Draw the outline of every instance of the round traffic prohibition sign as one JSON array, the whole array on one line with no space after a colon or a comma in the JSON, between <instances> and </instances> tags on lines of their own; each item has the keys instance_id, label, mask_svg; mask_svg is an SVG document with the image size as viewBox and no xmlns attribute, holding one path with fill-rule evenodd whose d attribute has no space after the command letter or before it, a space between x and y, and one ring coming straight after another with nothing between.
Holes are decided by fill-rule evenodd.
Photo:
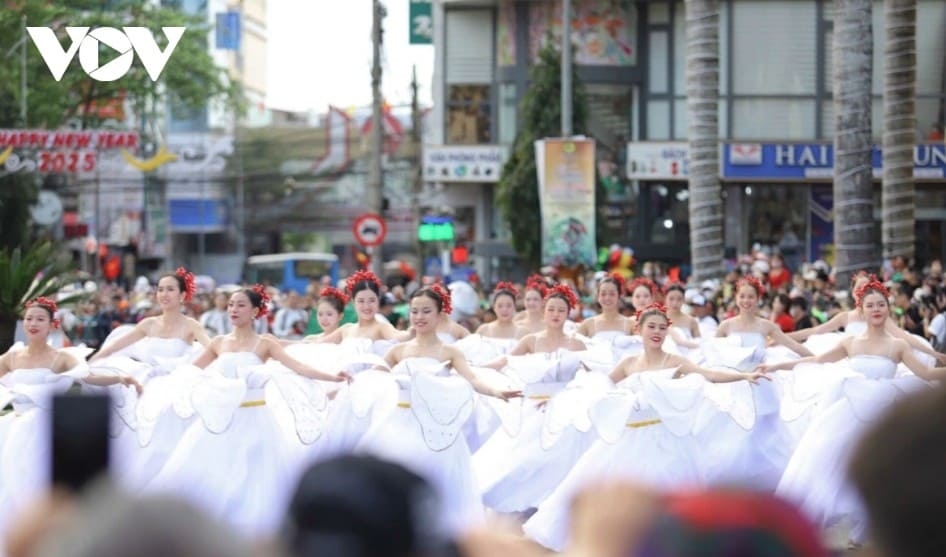
<instances>
[{"instance_id":1,"label":"round traffic prohibition sign","mask_svg":"<svg viewBox=\"0 0 946 557\"><path fill-rule=\"evenodd\" d=\"M370 213L361 215L354 220L353 227L353 233L356 241L361 245L365 247L373 247L382 244L386 236L387 229L385 220L377 214Z\"/></svg>"}]
</instances>

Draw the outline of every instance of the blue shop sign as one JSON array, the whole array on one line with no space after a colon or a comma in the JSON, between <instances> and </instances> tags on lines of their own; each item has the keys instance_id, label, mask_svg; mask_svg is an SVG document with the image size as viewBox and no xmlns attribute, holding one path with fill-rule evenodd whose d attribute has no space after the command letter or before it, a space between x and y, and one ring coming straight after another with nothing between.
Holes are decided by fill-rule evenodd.
<instances>
[{"instance_id":1,"label":"blue shop sign","mask_svg":"<svg viewBox=\"0 0 946 557\"><path fill-rule=\"evenodd\" d=\"M831 180L833 176L834 153L832 143L725 143L723 147L722 178L728 180L751 179L794 181ZM946 144L917 144L914 149L914 177L919 180L943 180L946 176ZM876 179L882 178L882 154L879 146L875 146L872 153L873 174Z\"/></svg>"}]
</instances>

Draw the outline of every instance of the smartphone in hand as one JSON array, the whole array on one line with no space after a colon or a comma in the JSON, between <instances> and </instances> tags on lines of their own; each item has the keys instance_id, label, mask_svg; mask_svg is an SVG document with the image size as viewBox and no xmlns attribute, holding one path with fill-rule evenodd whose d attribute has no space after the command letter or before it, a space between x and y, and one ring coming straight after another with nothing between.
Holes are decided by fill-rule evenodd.
<instances>
[{"instance_id":1,"label":"smartphone in hand","mask_svg":"<svg viewBox=\"0 0 946 557\"><path fill-rule=\"evenodd\" d=\"M79 492L91 482L108 472L110 456L110 399L108 395L91 394L64 394L55 396L52 402L51 437L51 479L53 486L75 492Z\"/></svg>"}]
</instances>

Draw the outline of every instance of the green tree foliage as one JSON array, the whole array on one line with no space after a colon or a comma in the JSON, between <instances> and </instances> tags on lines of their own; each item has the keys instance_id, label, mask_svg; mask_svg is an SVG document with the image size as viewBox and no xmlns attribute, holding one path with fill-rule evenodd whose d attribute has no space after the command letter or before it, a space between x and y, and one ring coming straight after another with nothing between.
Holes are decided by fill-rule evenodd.
<instances>
[{"instance_id":1,"label":"green tree foliage","mask_svg":"<svg viewBox=\"0 0 946 557\"><path fill-rule=\"evenodd\" d=\"M519 128L509 158L503 168L497 187L497 202L510 229L512 245L529 266L536 269L541 263L541 220L538 183L534 142L540 139L561 136L561 53L548 41L539 52L537 61L530 71L530 86L521 100ZM587 135L588 103L583 84L575 75L573 81L573 130L576 135ZM602 184L597 179L596 188L596 201L598 209L598 231L603 230L602 204L604 199Z\"/></svg>"},{"instance_id":2,"label":"green tree foliage","mask_svg":"<svg viewBox=\"0 0 946 557\"><path fill-rule=\"evenodd\" d=\"M70 0L63 2L43 0L5 0L0 12L0 128L33 128L56 129L68 126L75 128L115 127L116 123L104 119L97 108L117 99L126 99L131 111L139 118L148 119L160 107L198 108L210 103L222 103L232 110L242 110L242 94L237 83L230 80L225 70L216 66L209 51L211 30L204 16L192 16L172 8L154 6L142 0ZM182 26L187 29L157 82L152 82L137 57L127 76L112 82L98 82L88 77L75 58L59 82L55 81L31 40L26 36L27 118L23 121L20 111L22 97L19 41L24 37L24 15L27 26L54 27L65 49L70 45L65 26L110 27L137 26L150 28L161 49L167 45L161 27ZM3 238L0 248L24 245L28 242L27 208L35 201L36 188L34 176L7 175L0 167L0 218L3 224ZM100 64L111 60L111 54L103 53Z\"/></svg>"}]
</instances>

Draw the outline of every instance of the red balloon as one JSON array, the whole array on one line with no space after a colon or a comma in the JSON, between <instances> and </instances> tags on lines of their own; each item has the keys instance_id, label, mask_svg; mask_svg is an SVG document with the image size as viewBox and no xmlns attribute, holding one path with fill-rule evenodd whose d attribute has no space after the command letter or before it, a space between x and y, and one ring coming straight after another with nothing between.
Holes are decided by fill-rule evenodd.
<instances>
[{"instance_id":1,"label":"red balloon","mask_svg":"<svg viewBox=\"0 0 946 557\"><path fill-rule=\"evenodd\" d=\"M107 259L103 269L103 273L107 281L114 281L119 277L121 270L121 259L117 256L113 255Z\"/></svg>"}]
</instances>

